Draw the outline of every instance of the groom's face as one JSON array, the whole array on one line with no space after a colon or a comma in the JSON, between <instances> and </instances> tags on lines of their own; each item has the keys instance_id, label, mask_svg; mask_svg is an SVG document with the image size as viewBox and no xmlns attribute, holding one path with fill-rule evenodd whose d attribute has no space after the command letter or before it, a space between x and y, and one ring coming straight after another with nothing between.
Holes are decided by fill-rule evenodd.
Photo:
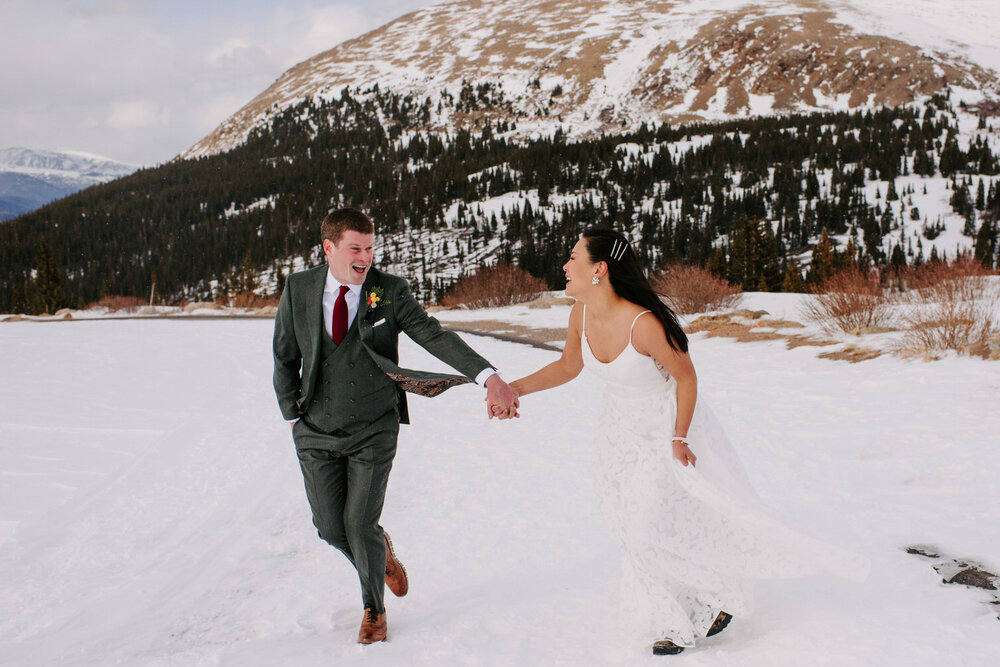
<instances>
[{"instance_id":1,"label":"groom's face","mask_svg":"<svg viewBox=\"0 0 1000 667\"><path fill-rule=\"evenodd\" d=\"M330 271L334 278L342 284L355 285L363 284L372 263L373 252L374 234L365 234L350 230L346 230L336 244L329 239L323 240L323 249L328 261Z\"/></svg>"}]
</instances>

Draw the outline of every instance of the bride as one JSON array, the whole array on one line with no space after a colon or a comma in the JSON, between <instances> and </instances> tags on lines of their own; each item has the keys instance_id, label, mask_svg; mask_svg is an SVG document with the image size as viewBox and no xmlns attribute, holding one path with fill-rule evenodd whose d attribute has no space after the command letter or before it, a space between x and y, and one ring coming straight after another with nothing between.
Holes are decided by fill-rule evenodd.
<instances>
[{"instance_id":1,"label":"bride","mask_svg":"<svg viewBox=\"0 0 1000 667\"><path fill-rule=\"evenodd\" d=\"M606 382L597 431L598 493L604 511L623 548L622 607L633 635L656 654L675 654L724 629L733 617L748 614L753 579L805 575L826 569L851 578L863 577L867 566L857 557L802 535L772 519L751 488L743 468L716 419L697 397L697 378L688 350L688 340L673 313L652 290L626 237L607 228L589 228L574 247L564 269L567 281L566 294L578 300L570 312L566 343L560 359L510 384L520 397L554 387L575 378L583 368L591 369Z\"/></svg>"}]
</instances>

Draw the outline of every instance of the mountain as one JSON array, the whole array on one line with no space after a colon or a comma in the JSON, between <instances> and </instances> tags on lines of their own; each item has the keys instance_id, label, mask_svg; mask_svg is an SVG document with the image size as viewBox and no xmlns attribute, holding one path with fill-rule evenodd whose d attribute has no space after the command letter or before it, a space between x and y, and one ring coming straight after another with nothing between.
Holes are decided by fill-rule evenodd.
<instances>
[{"instance_id":1,"label":"mountain","mask_svg":"<svg viewBox=\"0 0 1000 667\"><path fill-rule=\"evenodd\" d=\"M76 152L61 152L13 147L0 150L0 221L7 220L40 207L50 202L96 184L122 177L135 171L137 167L117 162L100 156Z\"/></svg>"},{"instance_id":2,"label":"mountain","mask_svg":"<svg viewBox=\"0 0 1000 667\"><path fill-rule=\"evenodd\" d=\"M544 136L560 125L569 138L633 131L643 123L675 123L794 112L831 111L904 104L955 88L967 91L971 99L1000 93L1000 54L991 37L1000 27L990 0L861 3L823 0L672 0L544 0L462 0L435 5L410 14L298 64L183 155L187 158L225 151L243 142L253 128L265 126L276 113L309 98L332 99L345 88L355 92L378 89L431 102L421 128L449 132L499 120L516 123L516 137ZM474 104L438 105L442 99L463 97Z\"/></svg>"},{"instance_id":3,"label":"mountain","mask_svg":"<svg viewBox=\"0 0 1000 667\"><path fill-rule=\"evenodd\" d=\"M610 225L628 234L647 272L671 263L699 264L747 290L795 289L851 263L898 267L972 251L986 264L996 266L1000 212L1000 105L990 98L997 78L985 68L997 47L982 44L980 25L970 25L970 47L956 47L934 62L936 78L906 78L920 63L898 60L903 72L886 72L891 42L862 42L868 50L858 53L854 34L845 32L824 47L860 59L850 75L858 86L883 87L856 100L841 90L846 71L806 57L801 72L822 71L812 88L815 102L844 108L776 113L775 108L805 104L805 89L732 114L710 103L704 119L669 123L602 120L561 102L577 89L537 75L537 58L513 58L523 69L517 87L510 78L459 80L456 88L438 87L444 76L461 76L457 63L465 39L485 40L495 31L510 33L533 17L544 23L530 28L540 41L567 14L593 34L608 34L611 11L637 35L655 33L655 11L643 29L635 2L457 2L418 12L382 29L381 53L362 67L385 68L385 79L337 87L312 63L263 96L259 116L239 130L238 114L214 140L181 159L85 190L0 226L0 313L36 307L41 264L65 271L67 301L84 305L107 295L158 295L168 301L226 298L255 282L258 293L272 293L285 273L320 263L318 223L329 209L347 205L369 210L377 226L376 260L381 268L409 279L416 297L431 303L457 278L493 261L512 261L558 290L564 283L560 268L580 231L591 224ZM687 13L693 37L721 17L694 0L648 7ZM602 43L609 56L594 55L601 82L615 83L608 66L643 59L621 54L622 37ZM912 1L948 26L971 17L964 4ZM432 74L419 95L399 87L422 72L418 52L438 59L443 75ZM739 48L778 38L793 40L793 31L759 28L767 14L741 14L757 36ZM739 70L793 69L788 58L764 49ZM778 27L794 12L817 11L818 3L765 3ZM713 72L735 71L722 42L693 43L684 48L721 48L709 65ZM616 109L640 108L634 88L618 88ZM326 54L363 54L369 35ZM387 69L399 51L413 54L414 62L394 74ZM517 105L544 92L547 106L530 112ZM741 84L757 105L762 77ZM596 23L571 11L582 7L604 12ZM499 7L512 13L511 26L486 10ZM586 131L564 120L572 115L595 124ZM735 87L721 78L710 101ZM703 87L685 94L688 116ZM443 42L447 25L461 39ZM930 35L921 43L939 45L944 37ZM480 59L506 63L499 51ZM585 110L595 94L593 90L578 105ZM451 20L434 29L429 17ZM470 12L484 22L473 30ZM434 39L418 49L411 40ZM412 27L408 38L396 24Z\"/></svg>"}]
</instances>

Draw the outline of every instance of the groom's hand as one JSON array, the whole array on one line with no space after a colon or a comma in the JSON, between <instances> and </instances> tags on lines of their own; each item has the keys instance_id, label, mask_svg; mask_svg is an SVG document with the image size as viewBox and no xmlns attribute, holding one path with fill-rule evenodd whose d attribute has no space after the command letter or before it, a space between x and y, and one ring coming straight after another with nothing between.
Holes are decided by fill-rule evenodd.
<instances>
[{"instance_id":1,"label":"groom's hand","mask_svg":"<svg viewBox=\"0 0 1000 667\"><path fill-rule=\"evenodd\" d=\"M498 374L494 374L484 382L487 389L486 399L488 418L492 419L495 415L500 419L505 419L513 417L519 417L517 410L519 403L517 395L506 382L502 380Z\"/></svg>"}]
</instances>

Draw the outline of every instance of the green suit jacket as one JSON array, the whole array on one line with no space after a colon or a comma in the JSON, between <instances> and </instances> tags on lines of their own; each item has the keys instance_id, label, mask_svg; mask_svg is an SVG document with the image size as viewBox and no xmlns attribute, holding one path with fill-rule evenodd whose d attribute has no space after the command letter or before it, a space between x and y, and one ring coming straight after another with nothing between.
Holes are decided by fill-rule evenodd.
<instances>
[{"instance_id":1,"label":"green suit jacket","mask_svg":"<svg viewBox=\"0 0 1000 667\"><path fill-rule=\"evenodd\" d=\"M491 364L473 350L453 332L444 330L436 319L429 316L415 299L404 279L371 268L362 288L361 304L351 328L357 327L361 344L381 370L396 382L400 422L410 423L404 390L425 395L435 395L456 384L470 382ZM322 303L328 265L324 265L288 276L276 315L273 342L274 369L273 382L281 413L287 421L303 415L313 397L319 375L321 336L325 336ZM403 332L433 355L460 372L461 376L405 369L398 366L398 334ZM374 291L382 293L378 305L368 306L368 298Z\"/></svg>"}]
</instances>

